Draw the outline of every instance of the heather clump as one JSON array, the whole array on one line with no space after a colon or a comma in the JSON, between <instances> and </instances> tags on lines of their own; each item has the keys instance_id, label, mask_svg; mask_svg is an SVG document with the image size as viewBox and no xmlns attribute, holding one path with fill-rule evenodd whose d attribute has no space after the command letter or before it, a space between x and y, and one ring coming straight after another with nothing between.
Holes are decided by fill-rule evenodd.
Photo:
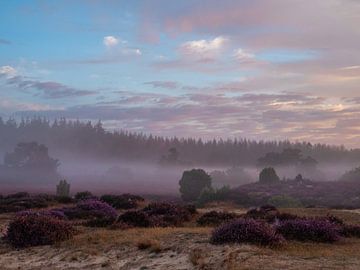
<instances>
[{"instance_id":1,"label":"heather clump","mask_svg":"<svg viewBox=\"0 0 360 270\"><path fill-rule=\"evenodd\" d=\"M64 213L69 219L86 219L85 225L89 226L100 227L106 226L111 224L115 221L117 217L117 213L115 209L108 204L104 202L100 201L96 199L90 199L78 202L76 206L71 208L65 208L61 209Z\"/></svg>"},{"instance_id":2,"label":"heather clump","mask_svg":"<svg viewBox=\"0 0 360 270\"><path fill-rule=\"evenodd\" d=\"M243 216L246 218L259 219L271 222L275 221L277 215L278 216L280 214L276 207L269 205L265 205L258 208L254 208L247 211L247 213Z\"/></svg>"},{"instance_id":3,"label":"heather clump","mask_svg":"<svg viewBox=\"0 0 360 270\"><path fill-rule=\"evenodd\" d=\"M120 195L105 195L101 196L100 200L105 202L117 209L131 209L139 207L139 203L145 201L143 200L145 199L140 196L129 194L124 194Z\"/></svg>"},{"instance_id":4,"label":"heather clump","mask_svg":"<svg viewBox=\"0 0 360 270\"><path fill-rule=\"evenodd\" d=\"M304 241L323 242L327 242L331 243L339 240L340 237L337 225L326 220L322 219L306 219L305 218L301 219L288 220L281 222L277 227L277 232L284 236L286 239L293 240Z\"/></svg>"},{"instance_id":5,"label":"heather clump","mask_svg":"<svg viewBox=\"0 0 360 270\"><path fill-rule=\"evenodd\" d=\"M15 217L15 219L9 224L5 238L11 245L17 248L21 248L25 247L43 245L53 244L60 241L66 240L72 237L75 232L71 224L65 221L50 216L38 214L24 214L24 213Z\"/></svg>"},{"instance_id":6,"label":"heather clump","mask_svg":"<svg viewBox=\"0 0 360 270\"><path fill-rule=\"evenodd\" d=\"M237 216L235 213L223 212L211 211L204 214L197 219L197 224L203 226L216 226L222 224L222 223L230 221L238 217Z\"/></svg>"},{"instance_id":7,"label":"heather clump","mask_svg":"<svg viewBox=\"0 0 360 270\"><path fill-rule=\"evenodd\" d=\"M242 218L234 220L228 223L223 224L215 229L212 234L211 239L212 244L238 243L245 243L256 244L264 246L276 246L282 244L284 241L283 237L276 232L270 225L262 221L251 219L247 219Z\"/></svg>"},{"instance_id":8,"label":"heather clump","mask_svg":"<svg viewBox=\"0 0 360 270\"><path fill-rule=\"evenodd\" d=\"M184 222L191 220L192 213L194 210L193 208L189 209L188 207L169 203L163 203L152 203L145 207L143 210L149 217L157 219L162 219L163 223L162 226L180 226Z\"/></svg>"},{"instance_id":9,"label":"heather clump","mask_svg":"<svg viewBox=\"0 0 360 270\"><path fill-rule=\"evenodd\" d=\"M124 223L130 226L137 227L150 227L152 224L151 220L147 214L142 211L138 210L139 211L128 211L121 215L119 217L117 221L117 222Z\"/></svg>"}]
</instances>

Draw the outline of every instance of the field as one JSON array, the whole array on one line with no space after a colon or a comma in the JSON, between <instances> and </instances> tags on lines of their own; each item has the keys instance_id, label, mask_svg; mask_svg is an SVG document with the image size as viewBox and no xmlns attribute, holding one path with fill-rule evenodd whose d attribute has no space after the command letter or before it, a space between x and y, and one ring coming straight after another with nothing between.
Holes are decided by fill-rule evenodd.
<instances>
[{"instance_id":1,"label":"field","mask_svg":"<svg viewBox=\"0 0 360 270\"><path fill-rule=\"evenodd\" d=\"M18 250L11 247L2 239L0 243L0 261L1 269L159 269L303 269L360 269L360 238L347 238L332 244L290 241L283 246L275 248L262 247L246 244L212 245L209 240L213 227L201 227L196 224L195 217L190 221L186 223L181 227L116 229L112 228L91 228L78 226L79 233L72 239L50 246L32 247ZM332 210L316 208L312 209L299 208L297 209L279 209L283 212L306 216L320 216L330 214L341 218L346 222L356 224L360 223L360 212L353 210ZM230 212L245 213L247 209L242 209L232 205L215 205L211 207L199 209L199 213L214 210L225 210ZM0 219L0 230L4 231L5 227L12 218L14 214L1 214Z\"/></svg>"}]
</instances>

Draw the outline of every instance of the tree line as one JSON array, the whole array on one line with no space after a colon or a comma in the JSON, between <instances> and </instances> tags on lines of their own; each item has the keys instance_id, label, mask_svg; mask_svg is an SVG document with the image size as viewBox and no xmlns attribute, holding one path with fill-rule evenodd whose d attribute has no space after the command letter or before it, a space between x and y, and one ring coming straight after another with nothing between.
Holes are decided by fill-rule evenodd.
<instances>
[{"instance_id":1,"label":"tree line","mask_svg":"<svg viewBox=\"0 0 360 270\"><path fill-rule=\"evenodd\" d=\"M30 142L34 141L48 146L51 151L65 151L80 156L84 155L105 158L115 158L140 161L158 161L167 154L169 149L176 149L176 157L188 164L195 164L218 165L222 164L231 165L256 165L258 159L270 152L281 152L285 149L299 149L304 156L310 156L320 162L358 162L360 158L360 149L347 149L343 146L336 146L325 144L312 144L308 142L272 141L257 141L244 138L232 139L205 140L193 138L166 137L128 131L124 130L112 131L105 130L101 121L94 123L89 121L69 120L62 118L51 121L47 118L36 117L32 118L24 118L17 122L14 118L4 119L0 118L0 151L4 152L12 150L20 142Z\"/></svg>"}]
</instances>

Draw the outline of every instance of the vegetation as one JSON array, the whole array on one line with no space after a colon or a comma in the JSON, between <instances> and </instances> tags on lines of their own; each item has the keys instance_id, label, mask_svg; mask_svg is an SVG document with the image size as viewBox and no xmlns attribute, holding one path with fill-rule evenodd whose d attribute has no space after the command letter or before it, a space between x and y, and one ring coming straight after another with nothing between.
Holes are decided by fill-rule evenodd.
<instances>
[{"instance_id":1,"label":"vegetation","mask_svg":"<svg viewBox=\"0 0 360 270\"><path fill-rule=\"evenodd\" d=\"M75 231L71 225L67 222L60 219L45 215L39 215L30 214L26 215L19 215L9 224L7 232L5 238L11 245L17 248L21 248L25 247L43 245L53 244L60 241L66 240L72 237Z\"/></svg>"},{"instance_id":2,"label":"vegetation","mask_svg":"<svg viewBox=\"0 0 360 270\"><path fill-rule=\"evenodd\" d=\"M56 187L56 195L60 197L70 197L70 184L65 180L61 180L57 186Z\"/></svg>"},{"instance_id":3,"label":"vegetation","mask_svg":"<svg viewBox=\"0 0 360 270\"><path fill-rule=\"evenodd\" d=\"M323 242L327 242L331 243L339 240L340 238L339 232L337 227L335 224L323 219L307 219L303 218L301 219L290 220L282 221L277 227L277 232L284 236L286 239L293 240L304 241Z\"/></svg>"},{"instance_id":4,"label":"vegetation","mask_svg":"<svg viewBox=\"0 0 360 270\"><path fill-rule=\"evenodd\" d=\"M285 149L299 149L304 156L310 156L320 162L348 162L360 160L360 150L348 150L341 146L333 146L322 144L311 144L307 142L291 143L287 141L255 141L244 139L204 141L200 139L190 138L185 139L175 138L169 138L130 132L126 131L114 132L105 131L100 122L96 123L67 120L63 118L51 122L42 118L22 119L19 124L13 119L4 120L0 118L0 152L10 151L17 143L25 140L41 142L52 149L61 149L73 154L91 155L102 158L121 158L131 160L157 160L171 148L175 148L181 155L182 159L195 164L232 164L251 165L255 164L259 158L270 152L281 152Z\"/></svg>"},{"instance_id":5,"label":"vegetation","mask_svg":"<svg viewBox=\"0 0 360 270\"><path fill-rule=\"evenodd\" d=\"M84 192L77 192L74 197L75 199L75 200L79 201L84 200L96 198L96 196L94 196L91 192L87 191L82 191Z\"/></svg>"},{"instance_id":6,"label":"vegetation","mask_svg":"<svg viewBox=\"0 0 360 270\"><path fill-rule=\"evenodd\" d=\"M219 189L215 189L211 187L205 187L201 192L197 200L197 205L199 206L203 206L207 203L217 201L225 201L229 199L230 192L230 188L227 186L225 186Z\"/></svg>"},{"instance_id":7,"label":"vegetation","mask_svg":"<svg viewBox=\"0 0 360 270\"><path fill-rule=\"evenodd\" d=\"M197 224L201 226L217 226L223 223L228 222L238 217L236 214L227 212L223 212L211 211L206 213L205 213L198 218L197 220Z\"/></svg>"},{"instance_id":8,"label":"vegetation","mask_svg":"<svg viewBox=\"0 0 360 270\"><path fill-rule=\"evenodd\" d=\"M280 181L280 179L276 172L274 168L270 167L266 168L265 168L260 172L259 177L259 182L262 184L271 184L276 183Z\"/></svg>"},{"instance_id":9,"label":"vegetation","mask_svg":"<svg viewBox=\"0 0 360 270\"><path fill-rule=\"evenodd\" d=\"M211 178L204 170L200 169L193 169L189 171L184 171L184 172L180 181L179 180L180 190L181 196L184 201L196 201L199 197L201 193L204 188L210 188L211 186Z\"/></svg>"},{"instance_id":10,"label":"vegetation","mask_svg":"<svg viewBox=\"0 0 360 270\"><path fill-rule=\"evenodd\" d=\"M282 236L276 233L276 232L271 226L264 222L258 221L251 219L243 219L241 218L222 225L214 230L211 237L211 242L215 244L236 243L248 243L261 245L266 246L275 246L281 244L284 240Z\"/></svg>"},{"instance_id":11,"label":"vegetation","mask_svg":"<svg viewBox=\"0 0 360 270\"><path fill-rule=\"evenodd\" d=\"M252 180L249 174L242 168L238 166L234 166L224 171L219 170L215 170L210 173L210 175L212 179L212 185L215 187L221 187L225 185L231 187L236 187L241 185L242 184L246 184L251 182Z\"/></svg>"},{"instance_id":12,"label":"vegetation","mask_svg":"<svg viewBox=\"0 0 360 270\"><path fill-rule=\"evenodd\" d=\"M302 207L302 205L300 201L287 195L274 195L276 196L272 196L268 201L268 203L277 207L282 208L291 208Z\"/></svg>"},{"instance_id":13,"label":"vegetation","mask_svg":"<svg viewBox=\"0 0 360 270\"><path fill-rule=\"evenodd\" d=\"M360 167L359 167L357 168L356 168L350 171L345 173L340 179L340 181L347 181L351 182L355 181L360 182Z\"/></svg>"},{"instance_id":14,"label":"vegetation","mask_svg":"<svg viewBox=\"0 0 360 270\"><path fill-rule=\"evenodd\" d=\"M100 197L100 200L105 202L117 209L131 209L139 207L139 203L145 201L143 200L145 199L140 196L129 194L124 194L120 195L104 195Z\"/></svg>"}]
</instances>

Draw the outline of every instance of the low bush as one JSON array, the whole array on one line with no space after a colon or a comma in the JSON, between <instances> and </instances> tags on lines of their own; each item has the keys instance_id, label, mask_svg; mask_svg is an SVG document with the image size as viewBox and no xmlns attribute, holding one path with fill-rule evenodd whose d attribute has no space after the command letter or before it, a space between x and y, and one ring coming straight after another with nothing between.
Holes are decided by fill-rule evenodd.
<instances>
[{"instance_id":1,"label":"low bush","mask_svg":"<svg viewBox=\"0 0 360 270\"><path fill-rule=\"evenodd\" d=\"M77 192L74 197L76 201L78 201L90 199L96 199L96 195L95 197L91 192L87 191L82 191L84 192Z\"/></svg>"},{"instance_id":2,"label":"low bush","mask_svg":"<svg viewBox=\"0 0 360 270\"><path fill-rule=\"evenodd\" d=\"M339 232L341 236L346 237L353 237L360 238L360 226L358 225L342 224L339 229Z\"/></svg>"},{"instance_id":3,"label":"low bush","mask_svg":"<svg viewBox=\"0 0 360 270\"><path fill-rule=\"evenodd\" d=\"M53 244L60 241L66 240L72 237L75 231L71 225L67 222L59 219L44 215L38 215L31 214L27 215L22 215L18 216L9 224L5 238L11 245L17 248L21 248L25 247L43 245Z\"/></svg>"},{"instance_id":4,"label":"low bush","mask_svg":"<svg viewBox=\"0 0 360 270\"><path fill-rule=\"evenodd\" d=\"M254 208L249 210L243 217L247 218L258 219L264 220L268 222L274 222L277 216L280 214L276 207L269 205L265 205L258 208Z\"/></svg>"},{"instance_id":5,"label":"low bush","mask_svg":"<svg viewBox=\"0 0 360 270\"><path fill-rule=\"evenodd\" d=\"M154 220L155 226L164 226L162 227L171 226L180 226L182 223L190 220L192 216L193 208L190 209L186 206L177 205L169 203L158 203L151 203L142 210L153 220Z\"/></svg>"},{"instance_id":6,"label":"low bush","mask_svg":"<svg viewBox=\"0 0 360 270\"><path fill-rule=\"evenodd\" d=\"M307 219L303 219L287 220L280 223L277 227L277 232L284 236L286 239L302 241L325 242L331 243L337 241L340 237L337 225L332 223L327 220L321 219Z\"/></svg>"},{"instance_id":7,"label":"low bush","mask_svg":"<svg viewBox=\"0 0 360 270\"><path fill-rule=\"evenodd\" d=\"M276 246L282 244L284 241L283 237L276 232L270 225L264 222L251 219L246 219L240 218L220 226L213 231L211 238L211 243L215 244L236 243L245 243L256 244L266 246Z\"/></svg>"},{"instance_id":8,"label":"low bush","mask_svg":"<svg viewBox=\"0 0 360 270\"><path fill-rule=\"evenodd\" d=\"M71 208L65 208L59 209L70 219L86 219L88 220L83 224L87 226L99 227L103 227L112 224L116 220L117 216L117 211L107 203L94 199L90 199L78 202L76 206Z\"/></svg>"},{"instance_id":9,"label":"low bush","mask_svg":"<svg viewBox=\"0 0 360 270\"><path fill-rule=\"evenodd\" d=\"M58 203L65 204L71 204L76 202L73 198L66 196L56 196L55 199Z\"/></svg>"},{"instance_id":10,"label":"low bush","mask_svg":"<svg viewBox=\"0 0 360 270\"><path fill-rule=\"evenodd\" d=\"M48 207L49 203L47 200L42 197L38 196L32 196L26 195L27 193L19 193L11 195L10 195L0 199L0 213L3 213L16 212L33 208L43 208Z\"/></svg>"},{"instance_id":11,"label":"low bush","mask_svg":"<svg viewBox=\"0 0 360 270\"><path fill-rule=\"evenodd\" d=\"M101 201L103 201L109 204L113 207L117 209L131 209L136 208L139 206L139 202L145 201L143 200L145 199L140 196L129 194L123 194L121 195L104 195L100 197Z\"/></svg>"},{"instance_id":12,"label":"low bush","mask_svg":"<svg viewBox=\"0 0 360 270\"><path fill-rule=\"evenodd\" d=\"M151 220L147 214L142 211L128 211L121 215L120 215L117 221L118 222L124 223L130 226L139 227L148 227L152 225L152 224Z\"/></svg>"},{"instance_id":13,"label":"low bush","mask_svg":"<svg viewBox=\"0 0 360 270\"><path fill-rule=\"evenodd\" d=\"M197 224L203 226L216 226L221 224L225 222L228 222L238 217L237 216L237 215L233 213L223 212L211 211L204 214L197 219Z\"/></svg>"},{"instance_id":14,"label":"low bush","mask_svg":"<svg viewBox=\"0 0 360 270\"><path fill-rule=\"evenodd\" d=\"M34 216L46 216L59 219L62 220L66 220L67 218L64 213L59 209L48 209L50 210L35 211L31 210L27 210L21 211L16 213L16 217L29 216L33 215Z\"/></svg>"}]
</instances>

